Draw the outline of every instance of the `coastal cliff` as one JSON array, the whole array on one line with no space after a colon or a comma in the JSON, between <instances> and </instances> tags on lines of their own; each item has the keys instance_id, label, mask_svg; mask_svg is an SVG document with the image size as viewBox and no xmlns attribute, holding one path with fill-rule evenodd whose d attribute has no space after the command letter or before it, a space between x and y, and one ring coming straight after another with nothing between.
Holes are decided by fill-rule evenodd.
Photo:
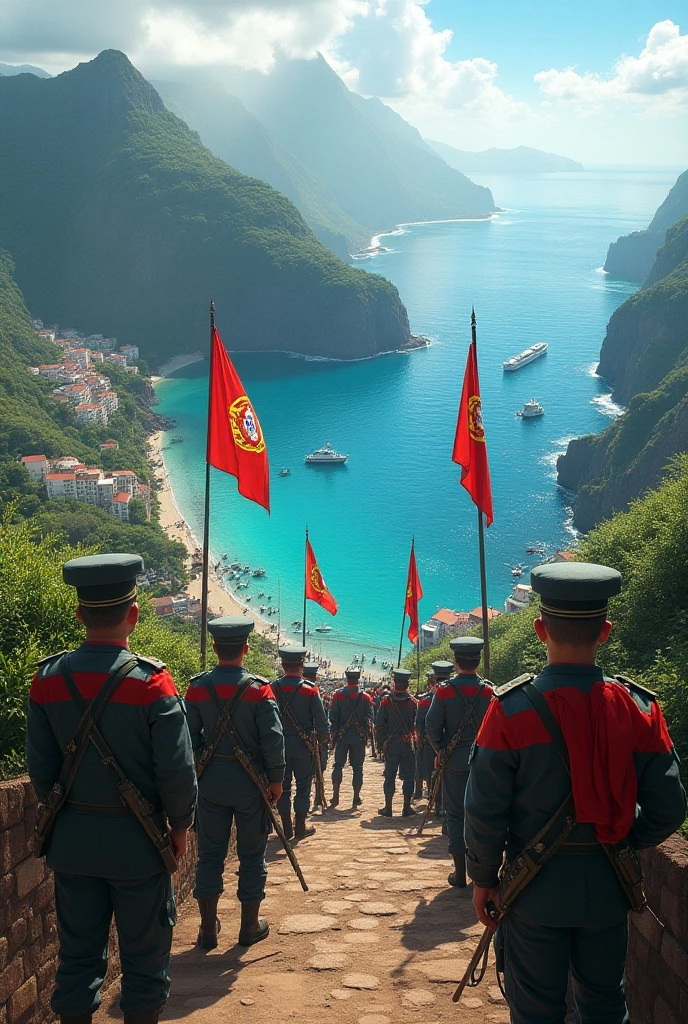
<instances>
[{"instance_id":1,"label":"coastal cliff","mask_svg":"<svg viewBox=\"0 0 688 1024\"><path fill-rule=\"evenodd\" d=\"M407 347L411 342L407 313L394 286L385 279L347 266L320 243L291 202L264 182L243 175L210 153L192 130L167 109L154 89L119 51L109 51L51 80L25 75L0 80L0 237L15 259L17 281L32 312L49 323L72 324L137 344L151 368L194 346L205 337L208 301L213 290L224 342L233 350L292 352L343 359L360 358Z\"/></svg>"},{"instance_id":2,"label":"coastal cliff","mask_svg":"<svg viewBox=\"0 0 688 1024\"><path fill-rule=\"evenodd\" d=\"M673 457L688 449L688 216L667 231L667 239L657 256L644 288L626 301L612 316L602 348L598 372L613 382L613 400L629 407L606 431L571 441L557 464L559 486L577 492L574 504L574 523L583 533L618 511L626 509L630 502L659 485Z\"/></svg>"},{"instance_id":3,"label":"coastal cliff","mask_svg":"<svg viewBox=\"0 0 688 1024\"><path fill-rule=\"evenodd\" d=\"M642 282L651 269L658 251L664 241L669 228L688 214L688 171L681 174L656 213L647 229L622 236L617 241L610 244L603 269L613 277L629 281Z\"/></svg>"}]
</instances>

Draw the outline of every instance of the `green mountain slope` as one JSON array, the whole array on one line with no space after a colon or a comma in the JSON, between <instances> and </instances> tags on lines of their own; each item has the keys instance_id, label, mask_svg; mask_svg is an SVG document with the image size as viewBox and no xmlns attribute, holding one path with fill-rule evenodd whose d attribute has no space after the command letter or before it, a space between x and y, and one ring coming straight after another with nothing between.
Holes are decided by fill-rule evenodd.
<instances>
[{"instance_id":1,"label":"green mountain slope","mask_svg":"<svg viewBox=\"0 0 688 1024\"><path fill-rule=\"evenodd\" d=\"M0 79L0 234L16 261L17 279L33 313L48 322L79 322L82 329L136 342L151 365L205 343L208 299L214 290L221 332L230 348L290 351L343 358L368 356L404 346L410 339L407 314L394 287L384 279L348 267L320 244L290 202L263 182L243 176L212 155L183 122L167 111L157 93L120 52L104 51L97 59L50 80L21 76Z\"/></svg>"},{"instance_id":2,"label":"green mountain slope","mask_svg":"<svg viewBox=\"0 0 688 1024\"><path fill-rule=\"evenodd\" d=\"M626 236L622 236L615 242L610 244L604 268L613 277L631 281L643 281L651 269L659 248L663 245L668 228L688 214L688 171L684 171L677 180L646 230L634 232Z\"/></svg>"},{"instance_id":3,"label":"green mountain slope","mask_svg":"<svg viewBox=\"0 0 688 1024\"><path fill-rule=\"evenodd\" d=\"M426 146L411 126L381 104L353 95L321 56L312 61L282 60L269 75L230 69L225 83L261 121L274 138L293 153L311 171L324 181L340 207L355 221L365 225L372 234L402 222L467 217L485 217L496 209L490 190L477 185L452 168Z\"/></svg>"},{"instance_id":4,"label":"green mountain slope","mask_svg":"<svg viewBox=\"0 0 688 1024\"><path fill-rule=\"evenodd\" d=\"M369 240L365 227L356 223L339 208L324 183L302 165L289 151L274 140L254 115L250 114L239 99L230 95L219 85L192 85L174 82L152 81L167 108L183 120L198 133L203 144L221 159L242 173L265 181L292 201L321 242L342 258L349 261L349 254L363 247Z\"/></svg>"},{"instance_id":5,"label":"green mountain slope","mask_svg":"<svg viewBox=\"0 0 688 1024\"><path fill-rule=\"evenodd\" d=\"M658 254L646 286L629 299L612 315L602 349L598 373L614 381L614 399L628 405L628 410L600 435L588 435L570 442L566 453L558 461L558 483L577 493L574 505L574 522L584 532L660 483L673 456L688 450L688 216L667 232L667 241Z\"/></svg>"},{"instance_id":6,"label":"green mountain slope","mask_svg":"<svg viewBox=\"0 0 688 1024\"><path fill-rule=\"evenodd\" d=\"M445 160L448 165L467 173L497 173L501 174L558 172L565 171L583 171L583 165L572 159L524 146L508 149L491 148L482 152L464 151L444 143L427 139L427 144Z\"/></svg>"}]
</instances>

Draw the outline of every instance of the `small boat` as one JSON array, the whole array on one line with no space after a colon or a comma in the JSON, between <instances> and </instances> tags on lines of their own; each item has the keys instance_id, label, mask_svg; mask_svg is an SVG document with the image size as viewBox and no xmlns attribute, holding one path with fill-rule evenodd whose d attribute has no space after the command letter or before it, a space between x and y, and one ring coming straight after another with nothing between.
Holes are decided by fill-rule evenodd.
<instances>
[{"instance_id":1,"label":"small boat","mask_svg":"<svg viewBox=\"0 0 688 1024\"><path fill-rule=\"evenodd\" d=\"M520 577L524 574L524 569L519 567L518 567L511 569L511 573L513 577Z\"/></svg>"},{"instance_id":2,"label":"small boat","mask_svg":"<svg viewBox=\"0 0 688 1024\"><path fill-rule=\"evenodd\" d=\"M236 562L232 563L231 563L230 567L231 569L236 571L241 569L241 567L240 563Z\"/></svg>"},{"instance_id":3,"label":"small boat","mask_svg":"<svg viewBox=\"0 0 688 1024\"><path fill-rule=\"evenodd\" d=\"M264 591L260 591L257 596L260 598L260 597L264 597L265 595Z\"/></svg>"},{"instance_id":4,"label":"small boat","mask_svg":"<svg viewBox=\"0 0 688 1024\"><path fill-rule=\"evenodd\" d=\"M332 627L326 624L322 624L321 626L317 627L316 626L316 631L320 633L327 633L331 631L332 631Z\"/></svg>"},{"instance_id":5,"label":"small boat","mask_svg":"<svg viewBox=\"0 0 688 1024\"><path fill-rule=\"evenodd\" d=\"M503 362L503 370L506 372L513 372L519 369L542 356L547 352L548 344L540 341L516 356L510 358Z\"/></svg>"},{"instance_id":6,"label":"small boat","mask_svg":"<svg viewBox=\"0 0 688 1024\"><path fill-rule=\"evenodd\" d=\"M343 454L336 452L332 447L329 441L324 447L306 456L304 460L306 464L342 464L346 462L348 458L348 454Z\"/></svg>"},{"instance_id":7,"label":"small boat","mask_svg":"<svg viewBox=\"0 0 688 1024\"><path fill-rule=\"evenodd\" d=\"M172 444L179 443L183 442L184 439L181 435L177 435L172 437L170 443Z\"/></svg>"},{"instance_id":8,"label":"small boat","mask_svg":"<svg viewBox=\"0 0 688 1024\"><path fill-rule=\"evenodd\" d=\"M243 571L245 572L249 572L250 570L250 565L246 565L243 567Z\"/></svg>"},{"instance_id":9,"label":"small boat","mask_svg":"<svg viewBox=\"0 0 688 1024\"><path fill-rule=\"evenodd\" d=\"M228 555L227 553L223 553L222 558L222 560L226 561L228 559Z\"/></svg>"},{"instance_id":10,"label":"small boat","mask_svg":"<svg viewBox=\"0 0 688 1024\"><path fill-rule=\"evenodd\" d=\"M300 620L293 620L292 625L295 626L302 626L302 621Z\"/></svg>"},{"instance_id":11,"label":"small boat","mask_svg":"<svg viewBox=\"0 0 688 1024\"><path fill-rule=\"evenodd\" d=\"M540 547L530 547L526 549L526 554L545 554L545 549Z\"/></svg>"},{"instance_id":12,"label":"small boat","mask_svg":"<svg viewBox=\"0 0 688 1024\"><path fill-rule=\"evenodd\" d=\"M517 416L524 419L537 418L543 416L545 411L535 398L530 400L531 401L526 402L523 408L517 412Z\"/></svg>"},{"instance_id":13,"label":"small boat","mask_svg":"<svg viewBox=\"0 0 688 1024\"><path fill-rule=\"evenodd\" d=\"M286 477L291 475L291 470L285 467L282 467L279 473L280 478L281 477Z\"/></svg>"},{"instance_id":14,"label":"small boat","mask_svg":"<svg viewBox=\"0 0 688 1024\"><path fill-rule=\"evenodd\" d=\"M263 568L258 568L253 571L252 574L253 577L260 577L265 575L267 571Z\"/></svg>"}]
</instances>

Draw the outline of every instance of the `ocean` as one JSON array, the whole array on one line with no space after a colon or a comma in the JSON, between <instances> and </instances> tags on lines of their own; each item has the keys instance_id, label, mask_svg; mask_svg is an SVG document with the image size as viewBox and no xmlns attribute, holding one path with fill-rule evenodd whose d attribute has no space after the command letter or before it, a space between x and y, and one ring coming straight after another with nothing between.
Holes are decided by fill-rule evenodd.
<instances>
[{"instance_id":1,"label":"ocean","mask_svg":"<svg viewBox=\"0 0 688 1024\"><path fill-rule=\"evenodd\" d=\"M608 244L618 236L646 226L678 175L674 170L603 170L548 175L472 176L489 187L503 212L489 221L410 224L376 238L385 251L356 261L358 268L390 278L408 309L412 332L431 338L430 348L351 363L238 352L232 357L262 424L270 455L272 515L236 494L236 480L212 470L211 551L266 570L266 577L239 593L275 607L280 583L282 632L297 637L293 621L302 619L304 540L306 526L327 585L340 605L336 618L309 603L308 620L312 650L341 663L365 652L367 661L393 657L399 642L409 551L413 536L424 595L420 611L424 622L441 606L468 612L480 603L477 545L477 514L450 458L470 332L471 306L477 314L479 370L496 521L485 533L489 604L500 610L513 587L512 567L534 565L525 548L537 546L551 553L573 542L569 495L556 486L555 462L570 438L603 430L620 410L610 402L611 386L594 372L608 319L636 286L608 279L602 270ZM207 361L185 367L158 384L159 412L175 419L184 442L169 446L164 457L178 506L199 539L202 533ZM502 362L538 341L548 342L548 354L515 374L503 375ZM303 456L327 442L350 457L343 467L306 467ZM532 397L546 408L542 418L523 422L515 413ZM217 326L229 349L232 345L232 326L217 309ZM189 350L202 348L206 325L199 324L198 336L189 340ZM329 634L315 631L323 623L333 627Z\"/></svg>"}]
</instances>

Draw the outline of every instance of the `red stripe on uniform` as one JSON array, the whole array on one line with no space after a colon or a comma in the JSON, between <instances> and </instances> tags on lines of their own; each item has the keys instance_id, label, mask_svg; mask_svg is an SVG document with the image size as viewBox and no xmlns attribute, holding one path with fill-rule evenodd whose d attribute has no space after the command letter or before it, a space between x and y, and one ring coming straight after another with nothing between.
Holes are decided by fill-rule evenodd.
<instances>
[{"instance_id":1,"label":"red stripe on uniform","mask_svg":"<svg viewBox=\"0 0 688 1024\"><path fill-rule=\"evenodd\" d=\"M496 750L517 750L536 745L550 744L552 740L544 724L535 710L529 710L517 713L507 718L500 703L496 701L490 704L477 736L476 743L482 748Z\"/></svg>"},{"instance_id":2,"label":"red stripe on uniform","mask_svg":"<svg viewBox=\"0 0 688 1024\"><path fill-rule=\"evenodd\" d=\"M274 700L273 692L269 685L265 684L256 689L251 685L243 694L240 702L256 703L266 699ZM198 703L207 701L211 698L204 685L200 684L189 688L186 694L186 701L190 703ZM236 692L237 684L216 684L215 688L216 692L221 699L228 700L232 698Z\"/></svg>"},{"instance_id":3,"label":"red stripe on uniform","mask_svg":"<svg viewBox=\"0 0 688 1024\"><path fill-rule=\"evenodd\" d=\"M112 703L139 706L149 706L163 697L176 696L177 692L174 682L168 671L163 669L147 679L127 677L120 683L111 700ZM71 696L62 676L57 674L41 678L34 676L30 691L30 698L39 705L71 701ZM91 673L75 672L74 679L80 694L86 700L93 700L108 677L109 673Z\"/></svg>"}]
</instances>

